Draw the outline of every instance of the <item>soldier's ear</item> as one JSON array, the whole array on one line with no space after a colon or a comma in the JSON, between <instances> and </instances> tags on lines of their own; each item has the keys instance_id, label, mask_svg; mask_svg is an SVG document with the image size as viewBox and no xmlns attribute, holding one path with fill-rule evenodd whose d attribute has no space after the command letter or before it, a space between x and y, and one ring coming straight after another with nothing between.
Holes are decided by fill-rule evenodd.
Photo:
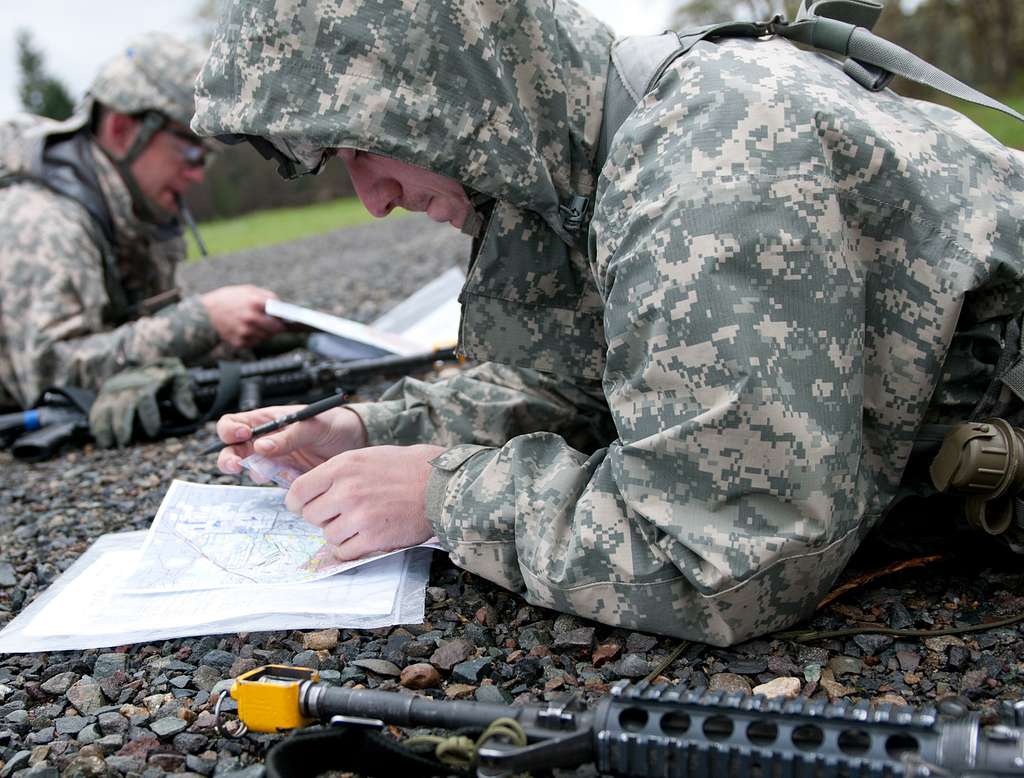
<instances>
[{"instance_id":1,"label":"soldier's ear","mask_svg":"<svg viewBox=\"0 0 1024 778\"><path fill-rule=\"evenodd\" d=\"M102 112L99 120L96 135L98 143L109 153L116 158L122 157L131 147L139 131L140 122L136 117L115 111L107 109Z\"/></svg>"}]
</instances>

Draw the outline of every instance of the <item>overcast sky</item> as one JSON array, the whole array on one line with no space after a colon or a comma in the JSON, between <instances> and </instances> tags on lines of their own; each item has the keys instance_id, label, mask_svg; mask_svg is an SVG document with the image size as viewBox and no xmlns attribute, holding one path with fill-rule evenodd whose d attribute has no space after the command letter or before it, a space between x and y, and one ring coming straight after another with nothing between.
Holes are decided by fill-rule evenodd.
<instances>
[{"instance_id":1,"label":"overcast sky","mask_svg":"<svg viewBox=\"0 0 1024 778\"><path fill-rule=\"evenodd\" d=\"M44 53L47 70L62 80L71 89L74 100L80 98L99 65L137 35L150 30L161 30L187 37L197 32L190 20L199 0L0 0L0 119L20 110L18 96L15 33L18 28L29 28L37 47ZM638 2L623 0L578 0L622 35L661 32L665 26L674 0L645 0Z\"/></svg>"}]
</instances>

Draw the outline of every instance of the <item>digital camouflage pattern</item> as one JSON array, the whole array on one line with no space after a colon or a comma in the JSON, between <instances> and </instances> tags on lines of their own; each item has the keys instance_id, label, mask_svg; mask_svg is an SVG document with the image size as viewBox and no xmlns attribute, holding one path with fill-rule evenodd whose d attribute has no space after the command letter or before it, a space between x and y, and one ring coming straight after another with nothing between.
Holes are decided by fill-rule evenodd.
<instances>
[{"instance_id":1,"label":"digital camouflage pattern","mask_svg":"<svg viewBox=\"0 0 1024 778\"><path fill-rule=\"evenodd\" d=\"M153 109L183 126L189 126L194 110L193 82L202 65L205 53L200 47L184 42L164 33L149 33L134 41L102 66L89 88L89 95L107 107L123 113L135 114Z\"/></svg>"},{"instance_id":2,"label":"digital camouflage pattern","mask_svg":"<svg viewBox=\"0 0 1024 778\"><path fill-rule=\"evenodd\" d=\"M0 187L0 406L30 407L48 385L72 385L94 389L107 377L127 366L169 355L191 360L209 351L219 339L198 297L192 297L126 323L114 322L104 271L105 240L97 224L77 201L56 193L40 183L28 180ZM112 217L116 239L117 285L130 307L174 288L175 267L184 258L185 246L179 232L170 233L142 222L134 215L130 194L107 156L92 142L91 159ZM66 132L67 127L37 117L21 116L0 125L0 177L24 173L45 137Z\"/></svg>"},{"instance_id":3,"label":"digital camouflage pattern","mask_svg":"<svg viewBox=\"0 0 1024 778\"><path fill-rule=\"evenodd\" d=\"M198 84L195 129L206 134L242 133L322 146L348 146L383 153L452 177L497 200L475 254L464 293L463 348L515 367L488 364L440 384L400 383L380 403L356 406L373 444L431 442L446 445L428 488L428 516L456 564L526 595L532 602L614 624L724 645L782 628L810 613L892 498L937 385L937 405L957 395L957 370L942 366L956 327L1002 329L1024 308L1024 161L953 111L860 89L832 61L777 40L706 42L672 65L617 132L599 178L590 170L611 43L608 32L569 2L444 0L414 4L398 0L236 0L224 20ZM597 195L588 257L573 250L552 208L571 192Z\"/></svg>"}]
</instances>

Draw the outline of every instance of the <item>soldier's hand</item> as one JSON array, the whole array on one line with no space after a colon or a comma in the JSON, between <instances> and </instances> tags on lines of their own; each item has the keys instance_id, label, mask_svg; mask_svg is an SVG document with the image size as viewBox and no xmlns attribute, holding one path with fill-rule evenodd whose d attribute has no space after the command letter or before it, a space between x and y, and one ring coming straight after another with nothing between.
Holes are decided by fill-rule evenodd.
<instances>
[{"instance_id":1,"label":"soldier's hand","mask_svg":"<svg viewBox=\"0 0 1024 778\"><path fill-rule=\"evenodd\" d=\"M237 285L222 287L201 296L201 301L215 329L222 340L236 348L251 347L284 330L286 325L279 319L265 315L264 308L267 301L277 297L273 292L251 285Z\"/></svg>"},{"instance_id":2,"label":"soldier's hand","mask_svg":"<svg viewBox=\"0 0 1024 778\"><path fill-rule=\"evenodd\" d=\"M310 419L295 423L251 441L252 428L298 410L302 405L268 407L242 413L224 415L217 423L217 435L230 446L222 450L218 458L218 466L223 473L237 474L242 470L241 459L255 453L289 464L305 472L319 465L339 453L366 446L366 433L359 415L342 407L329 410Z\"/></svg>"},{"instance_id":3,"label":"soldier's hand","mask_svg":"<svg viewBox=\"0 0 1024 778\"><path fill-rule=\"evenodd\" d=\"M186 369L178 358L164 358L143 366L127 369L105 380L89 413L90 431L97 445L103 448L126 445L131 441L134 429L134 422L137 417L146 435L153 438L159 431L161 422L157 394L166 388L170 393L170 399L176 410L185 418L196 419L198 415Z\"/></svg>"},{"instance_id":4,"label":"soldier's hand","mask_svg":"<svg viewBox=\"0 0 1024 778\"><path fill-rule=\"evenodd\" d=\"M443 447L431 445L408 446L372 446L342 453L297 478L286 495L286 507L323 531L324 537L337 558L344 561L418 544L430 538L433 532L425 511L426 487L432 468L429 462L444 451Z\"/></svg>"}]
</instances>

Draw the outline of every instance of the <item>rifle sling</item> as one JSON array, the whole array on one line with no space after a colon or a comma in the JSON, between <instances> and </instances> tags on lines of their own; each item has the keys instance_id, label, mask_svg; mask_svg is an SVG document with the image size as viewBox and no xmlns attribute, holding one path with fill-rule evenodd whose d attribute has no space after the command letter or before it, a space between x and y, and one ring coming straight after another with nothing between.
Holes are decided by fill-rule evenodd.
<instances>
[{"instance_id":1,"label":"rifle sling","mask_svg":"<svg viewBox=\"0 0 1024 778\"><path fill-rule=\"evenodd\" d=\"M218 380L216 392L211 406L197 420L177 426L161 425L160 437L178 436L190 433L198 429L207 422L217 418L224 413L234 409L234 404L239 394L242 374L242 364L238 362L218 361Z\"/></svg>"},{"instance_id":2,"label":"rifle sling","mask_svg":"<svg viewBox=\"0 0 1024 778\"><path fill-rule=\"evenodd\" d=\"M411 778L452 775L469 778L473 773L448 766L413 751L371 729L352 726L333 726L328 728L308 730L296 733L275 744L268 752L265 763L268 778L306 778L330 771L341 770L361 775L388 778L399 775Z\"/></svg>"}]
</instances>

